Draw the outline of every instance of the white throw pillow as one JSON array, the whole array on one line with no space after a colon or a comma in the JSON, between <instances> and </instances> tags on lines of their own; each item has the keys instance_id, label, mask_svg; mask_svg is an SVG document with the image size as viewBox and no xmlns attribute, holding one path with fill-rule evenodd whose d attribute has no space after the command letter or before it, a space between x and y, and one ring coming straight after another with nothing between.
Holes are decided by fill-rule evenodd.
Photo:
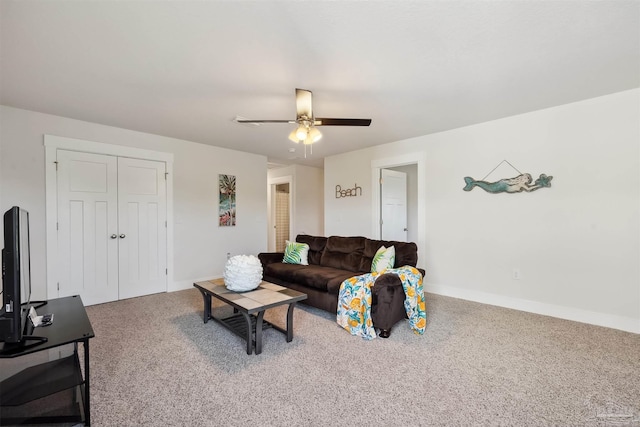
<instances>
[{"instance_id":1,"label":"white throw pillow","mask_svg":"<svg viewBox=\"0 0 640 427\"><path fill-rule=\"evenodd\" d=\"M386 248L382 245L377 251L373 258L371 268L371 272L377 272L381 273L388 269L393 269L395 262L395 247L393 246Z\"/></svg>"}]
</instances>

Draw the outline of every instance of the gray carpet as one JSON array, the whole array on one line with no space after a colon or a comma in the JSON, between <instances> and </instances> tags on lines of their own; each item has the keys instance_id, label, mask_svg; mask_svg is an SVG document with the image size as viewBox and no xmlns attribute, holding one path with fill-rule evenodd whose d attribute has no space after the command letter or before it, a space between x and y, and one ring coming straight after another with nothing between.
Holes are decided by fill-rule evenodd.
<instances>
[{"instance_id":1,"label":"gray carpet","mask_svg":"<svg viewBox=\"0 0 640 427\"><path fill-rule=\"evenodd\" d=\"M406 320L395 325L390 338L366 341L348 334L336 325L334 315L301 305L296 308L294 341L287 344L283 335L273 330L265 330L263 354L247 356L244 341L211 320L207 325L202 322L202 298L196 289L131 299L87 308L97 337L91 340L91 376L92 424L96 426L247 426L410 425L439 426L640 426L640 335L434 295L427 294L428 325L424 336L413 335ZM285 309L268 310L266 318L284 327Z\"/></svg>"}]
</instances>

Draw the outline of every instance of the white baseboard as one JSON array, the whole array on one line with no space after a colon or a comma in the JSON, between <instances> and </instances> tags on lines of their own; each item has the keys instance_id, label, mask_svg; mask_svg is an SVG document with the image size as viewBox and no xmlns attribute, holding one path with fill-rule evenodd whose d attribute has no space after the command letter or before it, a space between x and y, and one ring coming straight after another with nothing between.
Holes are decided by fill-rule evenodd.
<instances>
[{"instance_id":1,"label":"white baseboard","mask_svg":"<svg viewBox=\"0 0 640 427\"><path fill-rule=\"evenodd\" d=\"M211 280L223 277L220 273L220 275L209 277L193 279L194 280L175 281L169 284L168 287L167 292L171 292L189 289L193 288L194 283L198 282Z\"/></svg>"},{"instance_id":2,"label":"white baseboard","mask_svg":"<svg viewBox=\"0 0 640 427\"><path fill-rule=\"evenodd\" d=\"M445 285L429 284L425 286L425 292L466 300L513 309L575 321L583 323L591 324L625 331L640 334L640 318L635 318L625 317L579 309L575 308L544 303L483 292L464 289Z\"/></svg>"}]
</instances>

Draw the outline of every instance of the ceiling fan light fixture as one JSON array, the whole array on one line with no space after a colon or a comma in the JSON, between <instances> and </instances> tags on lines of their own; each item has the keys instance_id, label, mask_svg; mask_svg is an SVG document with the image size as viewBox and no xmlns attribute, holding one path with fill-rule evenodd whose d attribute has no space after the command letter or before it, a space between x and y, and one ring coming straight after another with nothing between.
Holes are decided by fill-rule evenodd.
<instances>
[{"instance_id":1,"label":"ceiling fan light fixture","mask_svg":"<svg viewBox=\"0 0 640 427\"><path fill-rule=\"evenodd\" d=\"M301 124L296 131L296 136L299 141L302 141L306 139L308 135L309 134L308 129L304 124Z\"/></svg>"},{"instance_id":2,"label":"ceiling fan light fixture","mask_svg":"<svg viewBox=\"0 0 640 427\"><path fill-rule=\"evenodd\" d=\"M297 137L297 129L294 129L289 135L289 140L293 141L291 142L299 143L300 141Z\"/></svg>"},{"instance_id":3,"label":"ceiling fan light fixture","mask_svg":"<svg viewBox=\"0 0 640 427\"><path fill-rule=\"evenodd\" d=\"M236 115L236 122L245 124L282 123L296 124L298 126L289 134L288 139L297 144L303 142L305 149L305 159L306 157L306 146L310 145L310 151L312 151L312 144L322 139L322 134L315 126L369 126L371 123L371 119L333 118L322 118L316 119L313 113L312 106L312 92L308 90L296 88L296 120L250 120Z\"/></svg>"},{"instance_id":4,"label":"ceiling fan light fixture","mask_svg":"<svg viewBox=\"0 0 640 427\"><path fill-rule=\"evenodd\" d=\"M308 138L312 140L312 143L314 143L318 141L322 138L322 135L320 131L315 127L312 127L309 129Z\"/></svg>"}]
</instances>

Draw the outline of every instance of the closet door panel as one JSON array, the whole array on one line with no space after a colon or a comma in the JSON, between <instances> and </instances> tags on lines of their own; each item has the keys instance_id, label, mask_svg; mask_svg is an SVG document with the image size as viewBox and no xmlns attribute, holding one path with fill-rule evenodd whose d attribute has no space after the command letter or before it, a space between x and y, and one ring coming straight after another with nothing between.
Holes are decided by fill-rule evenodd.
<instances>
[{"instance_id":1,"label":"closet door panel","mask_svg":"<svg viewBox=\"0 0 640 427\"><path fill-rule=\"evenodd\" d=\"M117 215L117 158L112 156L57 150L58 173L57 171L58 217L58 297L80 294L85 305L108 302L118 300L118 240L112 237L118 232Z\"/></svg>"},{"instance_id":2,"label":"closet door panel","mask_svg":"<svg viewBox=\"0 0 640 427\"><path fill-rule=\"evenodd\" d=\"M119 180L118 196L119 214L119 258L120 262L119 277L120 299L167 291L166 254L166 196L165 163L161 162L126 158L118 158Z\"/></svg>"}]
</instances>

